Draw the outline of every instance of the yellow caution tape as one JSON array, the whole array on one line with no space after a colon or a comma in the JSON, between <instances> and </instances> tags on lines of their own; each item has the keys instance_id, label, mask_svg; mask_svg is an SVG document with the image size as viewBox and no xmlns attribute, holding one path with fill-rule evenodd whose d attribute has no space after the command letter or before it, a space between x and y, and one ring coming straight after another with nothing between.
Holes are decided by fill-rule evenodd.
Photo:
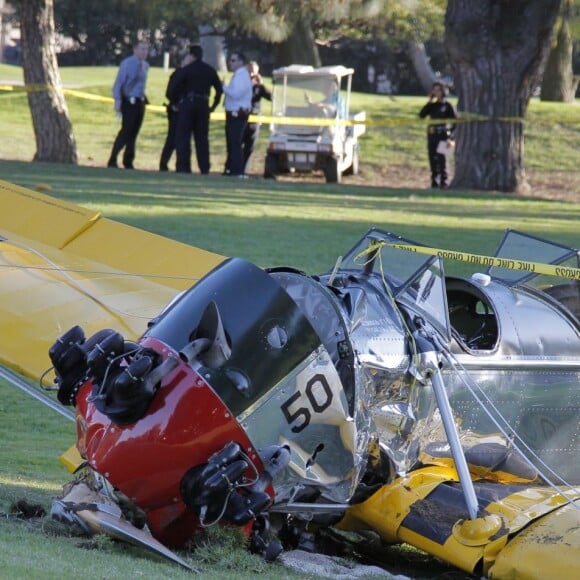
<instances>
[{"instance_id":1,"label":"yellow caution tape","mask_svg":"<svg viewBox=\"0 0 580 580\"><path fill-rule=\"evenodd\" d=\"M99 102L114 103L114 99L113 98L77 90L73 89L62 89L62 93L78 98L87 100L91 100Z\"/></svg>"},{"instance_id":2,"label":"yellow caution tape","mask_svg":"<svg viewBox=\"0 0 580 580\"><path fill-rule=\"evenodd\" d=\"M364 120L357 121L355 120L330 118L308 117L291 117L264 115L250 115L249 122L254 123L268 123L289 125L310 126L330 126L328 127L343 126L366 125L369 124Z\"/></svg>"},{"instance_id":3,"label":"yellow caution tape","mask_svg":"<svg viewBox=\"0 0 580 580\"><path fill-rule=\"evenodd\" d=\"M73 97L100 102L113 104L115 100L111 97L107 97L86 92L72 89L62 89L64 94L67 94ZM158 112L166 112L166 108L163 106L147 104L147 110Z\"/></svg>"},{"instance_id":4,"label":"yellow caution tape","mask_svg":"<svg viewBox=\"0 0 580 580\"><path fill-rule=\"evenodd\" d=\"M516 259L494 257L429 247L404 244L381 242L376 242L367 249L362 252L359 256L367 255L373 253L380 247L385 246L427 255L468 263L528 272L528 273L548 275L567 279L580 280L580 268L541 263Z\"/></svg>"},{"instance_id":5,"label":"yellow caution tape","mask_svg":"<svg viewBox=\"0 0 580 580\"><path fill-rule=\"evenodd\" d=\"M416 119L394 119L368 120L337 119L304 117L287 117L267 115L251 115L249 119L250 123L278 124L308 126L348 126L363 125L369 127L387 127L418 124L419 122L427 126L441 124L441 120L432 120L420 121ZM481 122L519 123L526 123L527 119L520 117L494 117L462 112L458 118L446 120L447 122L455 124ZM73 97L100 102L113 103L113 98L61 87L60 91ZM17 91L28 92L48 90L57 90L56 88L43 85L0 85L0 91ZM210 119L216 121L225 121L225 112L215 112L210 115ZM155 112L166 113L165 106L148 104L147 109ZM562 122L554 119L544 119L542 120L534 120L534 124ZM580 123L580 117L573 120L567 119L566 124Z\"/></svg>"}]
</instances>

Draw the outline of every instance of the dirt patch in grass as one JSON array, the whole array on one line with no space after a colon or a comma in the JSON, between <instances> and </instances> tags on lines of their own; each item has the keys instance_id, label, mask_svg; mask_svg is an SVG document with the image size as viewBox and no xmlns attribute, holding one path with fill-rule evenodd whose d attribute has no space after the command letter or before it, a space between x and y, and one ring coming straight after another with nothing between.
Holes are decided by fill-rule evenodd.
<instances>
[{"instance_id":1,"label":"dirt patch in grass","mask_svg":"<svg viewBox=\"0 0 580 580\"><path fill-rule=\"evenodd\" d=\"M360 167L360 173L356 176L343 177L343 182L354 185L399 189L429 189L430 175L427 167L422 171L413 166L391 165L381 167L366 165ZM580 172L548 171L542 171L532 169L527 170L528 180L532 190L525 195L517 195L524 198L533 198L574 202L580 202ZM323 182L324 178L321 172L311 174L298 174L278 177L282 181L290 181ZM498 195L505 195L513 196L517 194L494 192Z\"/></svg>"}]
</instances>

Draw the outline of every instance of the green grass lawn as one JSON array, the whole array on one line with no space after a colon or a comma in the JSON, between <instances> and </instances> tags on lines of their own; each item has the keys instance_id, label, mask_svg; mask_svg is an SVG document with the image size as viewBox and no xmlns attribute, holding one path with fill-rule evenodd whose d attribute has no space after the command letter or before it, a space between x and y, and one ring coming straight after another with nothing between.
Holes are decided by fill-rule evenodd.
<instances>
[{"instance_id":1,"label":"green grass lawn","mask_svg":"<svg viewBox=\"0 0 580 580\"><path fill-rule=\"evenodd\" d=\"M340 255L371 227L378 227L427 244L474 253L493 252L505 228L518 229L573 245L578 243L579 204L487 194L403 190L375 187L329 185L313 182L275 182L258 179L240 182L227 177L116 171L87 167L0 161L0 175L5 179L34 189L38 185L52 187L52 195L101 211L105 216L224 255L245 257L261 266L290 265L314 274L329 270ZM459 265L447 264L454 269Z\"/></svg>"},{"instance_id":2,"label":"green grass lawn","mask_svg":"<svg viewBox=\"0 0 580 580\"><path fill-rule=\"evenodd\" d=\"M364 175L372 175L373 171L391 165L410 166L427 174L427 164L425 148L425 124L416 116L426 99L422 97L392 96L354 93L352 98L351 111L366 110L368 122L367 132L361 139L361 169ZM526 167L530 169L577 172L577 151L580 138L580 110L578 106L546 103L533 99L530 104L526 126ZM67 102L75 136L77 141L80 165L105 166L118 127L112 103L80 99L69 95ZM10 92L0 91L0 126L4 137L0 142L0 159L31 160L35 151L34 137L25 93L21 91ZM90 93L110 98L112 85L117 71L117 67L65 67L61 69L62 84ZM164 113L149 111L139 137L136 168L156 170L166 131L166 119ZM225 154L225 140L223 123L216 121L211 123L210 140L213 172L222 173ZM158 67L151 67L147 90L152 105L162 105L169 73ZM266 126L261 130L259 146L253 161L252 172L262 174L267 132ZM0 80L22 80L22 70L18 67L0 64ZM266 79L266 85L271 87L271 79ZM264 114L270 112L266 103Z\"/></svg>"},{"instance_id":3,"label":"green grass lawn","mask_svg":"<svg viewBox=\"0 0 580 580\"><path fill-rule=\"evenodd\" d=\"M149 113L139 143L137 166L150 171L112 171L104 168L116 127L112 105L69 98L69 106L80 151L80 166L28 163L35 151L25 93L0 92L0 178L103 212L104 216L225 255L243 257L261 266L289 265L313 274L329 270L341 254L372 226L439 247L481 254L492 253L505 228L518 229L577 247L580 204L475 192L418 190L348 184L330 185L310 180L284 181L234 180L215 174L203 179L200 175L161 174L155 171L165 132L165 119L162 114ZM132 548L105 541L84 541L50 534L45 520L35 524L16 520L6 515L13 500L24 497L47 506L70 476L58 462L58 456L75 441L73 424L0 380L0 551L3 555L1 578L77 578L80 569L86 578L149 577L185 578L185 572L146 556ZM385 126L370 128L361 141L363 170L401 164L426 173L424 154L424 128L415 115L424 98L354 95L354 105ZM533 101L531 107L526 149L528 165L547 171L556 170L578 175L578 107L546 104ZM194 566L201 568L205 577L284 577L289 574L279 567L265 567L263 562L231 547L205 558L190 556ZM64 82L107 97L117 69L111 68L61 70ZM214 123L211 137L214 171L220 173L224 150L223 126ZM154 104L162 104L167 74L155 68L151 72L149 96ZM19 79L20 69L0 65L0 79ZM469 274L472 270L458 263L445 264L447 274ZM404 574L424 577L411 566Z\"/></svg>"}]
</instances>

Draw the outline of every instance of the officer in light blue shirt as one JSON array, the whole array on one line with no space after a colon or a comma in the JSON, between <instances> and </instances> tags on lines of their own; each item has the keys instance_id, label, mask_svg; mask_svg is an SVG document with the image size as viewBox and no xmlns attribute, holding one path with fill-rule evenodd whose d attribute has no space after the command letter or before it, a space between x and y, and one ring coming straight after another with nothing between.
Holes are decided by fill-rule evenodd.
<instances>
[{"instance_id":1,"label":"officer in light blue shirt","mask_svg":"<svg viewBox=\"0 0 580 580\"><path fill-rule=\"evenodd\" d=\"M126 58L121 62L113 88L113 97L115 101L115 109L121 116L121 128L115 140L108 163L108 167L117 168L117 156L124 148L123 159L123 166L127 169L134 169L134 164L136 140L143 121L147 101L145 93L149 65L146 61L149 48L148 42L138 41L133 46L133 55Z\"/></svg>"},{"instance_id":2,"label":"officer in light blue shirt","mask_svg":"<svg viewBox=\"0 0 580 580\"><path fill-rule=\"evenodd\" d=\"M243 137L250 113L253 87L251 78L246 66L246 60L244 55L240 52L232 53L229 59L230 68L234 74L229 84L224 86L226 117L225 129L226 133L227 156L225 173L234 176L244 176L243 150L242 149Z\"/></svg>"}]
</instances>

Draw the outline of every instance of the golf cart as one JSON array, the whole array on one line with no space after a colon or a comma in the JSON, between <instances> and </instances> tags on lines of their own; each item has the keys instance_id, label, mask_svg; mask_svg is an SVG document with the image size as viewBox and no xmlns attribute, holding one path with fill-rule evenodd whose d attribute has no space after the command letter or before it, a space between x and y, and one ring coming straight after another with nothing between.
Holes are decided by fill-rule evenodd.
<instances>
[{"instance_id":1,"label":"golf cart","mask_svg":"<svg viewBox=\"0 0 580 580\"><path fill-rule=\"evenodd\" d=\"M359 161L358 137L365 132L365 112L350 114L350 100L353 69L342 66L327 66L318 68L302 65L293 65L276 69L273 74L272 117L280 117L280 122L271 122L264 174L265 178L273 178L278 174L322 170L328 183L340 182L342 175L357 174ZM348 121L357 121L357 124L348 124Z\"/></svg>"}]
</instances>

